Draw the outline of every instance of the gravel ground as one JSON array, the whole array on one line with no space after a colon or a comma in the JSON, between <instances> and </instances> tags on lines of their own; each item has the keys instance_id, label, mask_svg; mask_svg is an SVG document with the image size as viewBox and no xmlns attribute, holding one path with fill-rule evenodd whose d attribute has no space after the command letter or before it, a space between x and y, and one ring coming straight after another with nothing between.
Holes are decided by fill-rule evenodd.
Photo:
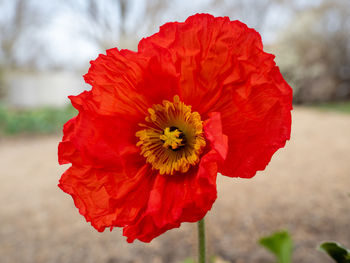
<instances>
[{"instance_id":1,"label":"gravel ground","mask_svg":"<svg viewBox=\"0 0 350 263\"><path fill-rule=\"evenodd\" d=\"M218 256L226 262L247 263L258 262L265 263L274 261L273 257L256 243L259 238L281 229L287 229L291 232L295 245L293 260L300 263L333 262L315 248L322 240L336 240L350 248L350 115L297 108L293 113L293 128L291 141L274 156L268 168L250 180L228 178L220 176L218 182L218 199L207 217L207 231L209 254ZM57 163L56 150L59 136L29 138L0 139L0 263L63 262L98 262L107 263L126 262L130 263L143 262L165 263L178 262L196 254L196 225L185 223L181 228L169 231L147 244L139 242L127 244L119 229L97 233L78 213L70 197L57 188L57 183L60 175L68 166L59 167Z\"/></svg>"}]
</instances>

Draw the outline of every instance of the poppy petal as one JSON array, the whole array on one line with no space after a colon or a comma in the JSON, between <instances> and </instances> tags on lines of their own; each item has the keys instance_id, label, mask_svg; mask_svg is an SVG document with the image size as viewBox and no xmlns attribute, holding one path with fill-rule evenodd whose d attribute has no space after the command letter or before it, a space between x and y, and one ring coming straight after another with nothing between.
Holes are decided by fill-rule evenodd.
<instances>
[{"instance_id":1,"label":"poppy petal","mask_svg":"<svg viewBox=\"0 0 350 263\"><path fill-rule=\"evenodd\" d=\"M123 233L128 238L127 242L133 242L135 238L145 242L149 242L155 237L172 228L179 227L182 222L195 222L204 217L208 210L210 210L217 196L216 187L217 165L216 163L221 157L213 150L202 156L198 169L192 169L189 173L173 175L157 175L148 203L147 209L136 223L128 226L124 228Z\"/></svg>"},{"instance_id":2,"label":"poppy petal","mask_svg":"<svg viewBox=\"0 0 350 263\"><path fill-rule=\"evenodd\" d=\"M290 137L291 127L292 91L290 87L283 79L277 67L275 67L270 72L266 81L251 86L249 93L243 92L238 88L232 95L234 102L231 107L222 112L223 131L228 137L229 149L227 157L224 164L220 165L219 172L230 177L238 177L249 178L255 175L258 170L263 170L269 162L273 154L280 148L282 148Z\"/></svg>"},{"instance_id":3,"label":"poppy petal","mask_svg":"<svg viewBox=\"0 0 350 263\"><path fill-rule=\"evenodd\" d=\"M142 40L139 45L139 53L146 54L155 57L162 57L164 53L171 59L166 63L160 65L164 67L170 67L172 64L178 75L180 88L179 93L180 98L187 104L192 106L194 110L199 112L204 119L208 118L207 114L213 111L220 111L232 102L232 98L229 94L233 88L231 84L240 84L246 81L246 78L250 76L250 64L243 64L247 61L254 65L258 60L273 56L262 51L262 44L260 36L254 29L249 28L244 24L238 21L230 21L228 17L214 17L208 14L198 14L188 18L184 23L167 23L161 27L159 32L149 37ZM260 53L260 57L255 55Z\"/></svg>"},{"instance_id":4,"label":"poppy petal","mask_svg":"<svg viewBox=\"0 0 350 263\"><path fill-rule=\"evenodd\" d=\"M88 96L82 95L72 98L72 101L79 110L78 116L69 121L64 127L64 135L62 141L59 145L58 150L59 162L62 164L67 163L82 164L94 167L102 167L116 170L117 171L136 170L143 165L143 159L139 153L140 149L136 146L137 140L135 134L138 128L137 122L130 122L131 118L120 113L113 116L99 114L87 108L86 104L93 104ZM84 102L79 101L84 99Z\"/></svg>"},{"instance_id":5,"label":"poppy petal","mask_svg":"<svg viewBox=\"0 0 350 263\"><path fill-rule=\"evenodd\" d=\"M228 149L228 140L227 136L223 134L222 129L221 116L219 112L212 112L210 113L209 114L209 119L204 122L204 130L206 138L210 141L211 145L211 146L220 156L223 162L225 160L227 155Z\"/></svg>"},{"instance_id":6,"label":"poppy petal","mask_svg":"<svg viewBox=\"0 0 350 263\"><path fill-rule=\"evenodd\" d=\"M149 194L153 184L152 173L145 164L133 177L124 176L126 174L118 174L113 171L112 172L93 168L85 166L72 166L62 175L59 186L63 191L71 195L77 208L82 215L99 231L103 231L106 227L121 226L132 223L138 219L147 205Z\"/></svg>"}]
</instances>

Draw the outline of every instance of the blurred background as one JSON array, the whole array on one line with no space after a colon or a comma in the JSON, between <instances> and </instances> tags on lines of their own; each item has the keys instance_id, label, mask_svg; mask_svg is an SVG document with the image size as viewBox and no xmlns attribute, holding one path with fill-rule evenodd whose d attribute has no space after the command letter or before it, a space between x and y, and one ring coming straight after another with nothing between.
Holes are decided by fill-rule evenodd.
<instances>
[{"instance_id":1,"label":"blurred background","mask_svg":"<svg viewBox=\"0 0 350 263\"><path fill-rule=\"evenodd\" d=\"M115 47L136 50L139 40L158 31L159 26L170 21L183 21L194 13L210 13L216 16L229 16L231 20L240 20L261 33L265 50L276 55L276 63L294 91L293 131L287 147L276 154L267 170L250 180L220 178L218 182L218 200L208 216L209 252L217 262L273 262L273 257L256 243L259 238L280 229L288 229L294 240L294 262L332 262L314 248L322 241L334 239L350 247L350 200L349 196L350 170L350 0L105 0L57 0L51 1L29 0L0 0L0 234L0 262L182 262L196 253L196 230L194 224L187 224L156 239L150 244L126 244L120 230L101 234L92 229L77 212L71 199L57 188L58 179L67 166L61 167L57 165L56 149L61 136L62 125L77 113L69 104L68 96L91 88L84 83L82 76L89 69L89 62L109 48Z\"/></svg>"}]
</instances>

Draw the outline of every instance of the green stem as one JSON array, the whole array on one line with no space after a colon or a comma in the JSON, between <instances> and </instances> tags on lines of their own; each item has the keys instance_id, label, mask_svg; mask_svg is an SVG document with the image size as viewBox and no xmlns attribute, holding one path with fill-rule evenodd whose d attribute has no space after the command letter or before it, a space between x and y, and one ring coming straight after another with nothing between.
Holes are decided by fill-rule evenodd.
<instances>
[{"instance_id":1,"label":"green stem","mask_svg":"<svg viewBox=\"0 0 350 263\"><path fill-rule=\"evenodd\" d=\"M206 261L206 256L205 237L205 222L203 217L199 222L198 220L198 263L205 263Z\"/></svg>"}]
</instances>

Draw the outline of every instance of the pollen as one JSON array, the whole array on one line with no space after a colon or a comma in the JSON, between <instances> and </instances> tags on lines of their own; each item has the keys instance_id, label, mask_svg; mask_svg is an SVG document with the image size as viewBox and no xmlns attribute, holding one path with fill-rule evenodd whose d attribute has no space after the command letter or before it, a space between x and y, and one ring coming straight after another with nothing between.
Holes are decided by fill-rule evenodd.
<instances>
[{"instance_id":1,"label":"pollen","mask_svg":"<svg viewBox=\"0 0 350 263\"><path fill-rule=\"evenodd\" d=\"M140 154L146 158L146 162L150 164L153 169L159 170L159 174L169 174L173 175L176 172L184 173L188 171L191 166L195 166L199 162L201 153L206 144L203 133L203 125L199 112L192 112L191 107L180 101L178 96L174 96L173 102L165 100L160 104L156 104L147 110L149 114L145 117L145 122L138 125L143 128L135 133L139 140L137 144L141 149Z\"/></svg>"}]
</instances>

